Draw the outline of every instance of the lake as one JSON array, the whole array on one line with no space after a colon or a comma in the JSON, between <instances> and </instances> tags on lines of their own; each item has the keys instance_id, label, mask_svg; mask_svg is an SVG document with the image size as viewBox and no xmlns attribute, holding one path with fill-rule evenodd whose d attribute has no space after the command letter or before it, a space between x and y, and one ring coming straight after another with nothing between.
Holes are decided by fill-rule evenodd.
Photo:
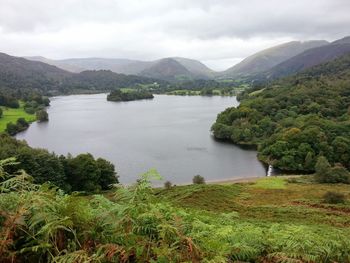
<instances>
[{"instance_id":1,"label":"lake","mask_svg":"<svg viewBox=\"0 0 350 263\"><path fill-rule=\"evenodd\" d=\"M218 113L231 106L239 105L235 97L174 96L156 95L154 99L128 102L108 102L106 98L107 94L95 94L93 95L81 95L63 96L51 98L51 105L48 110L50 120L46 123L34 123L25 131L17 135L18 139L26 140L30 146L44 148L59 154L75 154L90 152L96 157L103 157L115 164L121 182L128 184L135 182L139 174L146 172L149 168L156 168L164 179L176 184L190 183L193 176L198 174L202 176L208 181L213 181L247 177L266 176L266 168L257 160L256 151L243 149L235 145L214 140L209 130L215 120Z\"/></svg>"}]
</instances>

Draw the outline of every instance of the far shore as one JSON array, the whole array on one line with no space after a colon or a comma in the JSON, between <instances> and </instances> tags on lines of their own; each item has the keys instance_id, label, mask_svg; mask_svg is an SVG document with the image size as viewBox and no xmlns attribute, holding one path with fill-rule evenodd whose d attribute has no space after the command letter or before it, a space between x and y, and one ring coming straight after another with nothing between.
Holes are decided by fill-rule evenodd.
<instances>
[{"instance_id":1,"label":"far shore","mask_svg":"<svg viewBox=\"0 0 350 263\"><path fill-rule=\"evenodd\" d=\"M228 179L220 180L212 180L205 182L208 184L225 184L242 183L251 183L255 182L260 179L265 178L271 177L286 178L294 178L302 176L300 175L280 175L276 176L272 175L274 176L270 176L252 177L244 177Z\"/></svg>"}]
</instances>

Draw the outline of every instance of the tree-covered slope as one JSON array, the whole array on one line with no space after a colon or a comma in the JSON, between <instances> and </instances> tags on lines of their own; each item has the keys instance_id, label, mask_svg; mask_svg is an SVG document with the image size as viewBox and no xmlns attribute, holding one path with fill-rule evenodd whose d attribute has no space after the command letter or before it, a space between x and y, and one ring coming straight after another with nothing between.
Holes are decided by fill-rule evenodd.
<instances>
[{"instance_id":1,"label":"tree-covered slope","mask_svg":"<svg viewBox=\"0 0 350 263\"><path fill-rule=\"evenodd\" d=\"M258 145L259 158L265 162L285 170L304 171L314 171L316 162L318 156L325 156L331 164L340 163L350 170L350 54L336 60L318 66L292 77L286 78L269 85L262 90L248 91L241 95L242 102L238 108L229 108L219 114L212 128L215 138L226 139L238 144L249 144Z\"/></svg>"},{"instance_id":2,"label":"tree-covered slope","mask_svg":"<svg viewBox=\"0 0 350 263\"><path fill-rule=\"evenodd\" d=\"M84 71L80 73L72 73L44 63L43 62L33 61L0 53L0 89L5 90L7 94L11 93L17 96L21 96L21 94L35 91L44 94L70 93L77 89L97 91L109 91L115 89L129 87L138 84L148 84L153 83L157 80L133 75L118 74L111 71L102 70L96 71Z\"/></svg>"},{"instance_id":3,"label":"tree-covered slope","mask_svg":"<svg viewBox=\"0 0 350 263\"><path fill-rule=\"evenodd\" d=\"M27 59L11 56L0 52L0 87L15 90L15 89L28 90L39 90L45 92L51 90L55 90L59 89L61 85L61 81L65 79L70 77L71 73L65 71L54 66L49 65L41 62L33 61L25 60Z\"/></svg>"}]
</instances>

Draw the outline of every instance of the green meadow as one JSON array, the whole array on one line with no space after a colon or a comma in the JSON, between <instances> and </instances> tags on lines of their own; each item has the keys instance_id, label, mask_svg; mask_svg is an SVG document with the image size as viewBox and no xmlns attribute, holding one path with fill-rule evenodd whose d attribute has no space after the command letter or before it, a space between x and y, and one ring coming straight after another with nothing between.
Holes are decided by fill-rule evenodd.
<instances>
[{"instance_id":1,"label":"green meadow","mask_svg":"<svg viewBox=\"0 0 350 263\"><path fill-rule=\"evenodd\" d=\"M14 109L16 108L1 107L2 111L3 109L3 114L1 118L0 119L0 132L4 132L6 128L6 125L11 122L16 123L17 119L19 118L23 118L28 122L32 122L36 120L36 118L35 114L29 114L25 112L23 107L23 103L21 103L20 106L20 108Z\"/></svg>"}]
</instances>

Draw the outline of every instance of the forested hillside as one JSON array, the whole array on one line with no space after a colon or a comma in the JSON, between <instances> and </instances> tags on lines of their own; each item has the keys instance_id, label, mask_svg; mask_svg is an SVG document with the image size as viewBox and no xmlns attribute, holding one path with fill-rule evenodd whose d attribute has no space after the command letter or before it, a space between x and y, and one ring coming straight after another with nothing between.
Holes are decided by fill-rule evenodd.
<instances>
[{"instance_id":1,"label":"forested hillside","mask_svg":"<svg viewBox=\"0 0 350 263\"><path fill-rule=\"evenodd\" d=\"M108 91L119 88L123 88L139 84L151 84L157 80L138 76L119 74L109 71L86 71L79 73L71 73L50 65L36 61L32 61L17 57L11 56L1 53L0 56L0 90L5 91L7 95L12 95L16 97L21 97L25 94L34 92L47 95L77 92L80 90L87 91Z\"/></svg>"},{"instance_id":2,"label":"forested hillside","mask_svg":"<svg viewBox=\"0 0 350 263\"><path fill-rule=\"evenodd\" d=\"M311 172L315 170L316 162L319 156L324 156L333 165L339 163L350 170L350 55L346 55L334 61L318 66L292 77L286 78L269 85L259 90L248 90L241 95L241 105L237 108L229 108L219 114L212 129L216 138L228 140L238 144L249 144L258 146L259 158L265 162L273 165L284 170Z\"/></svg>"}]
</instances>

